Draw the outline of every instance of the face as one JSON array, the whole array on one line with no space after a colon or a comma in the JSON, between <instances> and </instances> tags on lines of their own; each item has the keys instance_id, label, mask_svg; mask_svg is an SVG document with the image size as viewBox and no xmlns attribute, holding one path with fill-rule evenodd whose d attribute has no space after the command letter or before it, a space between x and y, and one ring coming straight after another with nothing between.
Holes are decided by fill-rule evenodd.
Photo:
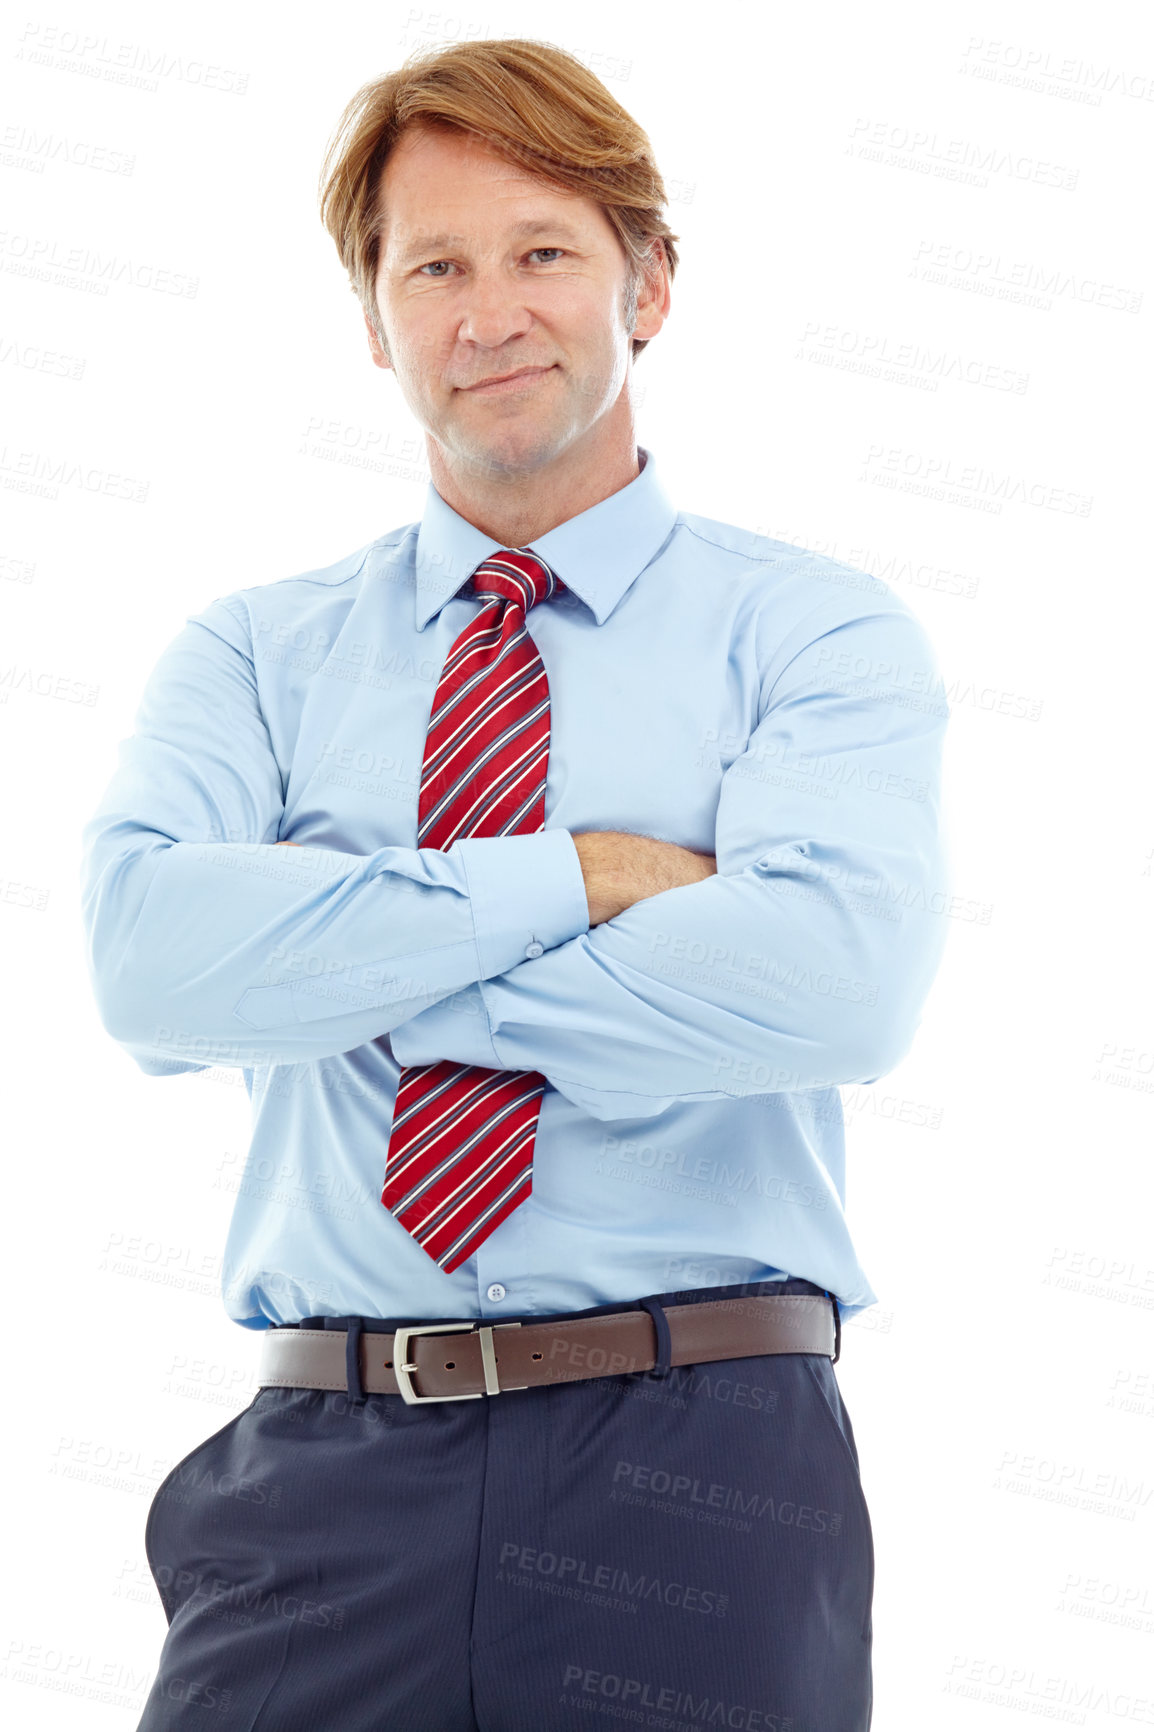
<instances>
[{"instance_id":1,"label":"face","mask_svg":"<svg viewBox=\"0 0 1154 1732\"><path fill-rule=\"evenodd\" d=\"M377 304L388 344L383 349L365 315L373 359L395 371L405 401L453 470L479 477L537 472L581 439L592 440L615 414L627 414L632 338L653 336L664 320L669 290L663 269L656 290L639 285L635 326L627 326L627 260L620 242L600 207L587 198L555 190L462 134L410 127L386 161L383 190L386 215L376 286Z\"/></svg>"}]
</instances>

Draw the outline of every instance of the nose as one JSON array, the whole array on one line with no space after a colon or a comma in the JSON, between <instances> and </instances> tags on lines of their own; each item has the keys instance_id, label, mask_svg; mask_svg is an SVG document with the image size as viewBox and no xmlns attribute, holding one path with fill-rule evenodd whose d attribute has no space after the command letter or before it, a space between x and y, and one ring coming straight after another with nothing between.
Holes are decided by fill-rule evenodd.
<instances>
[{"instance_id":1,"label":"nose","mask_svg":"<svg viewBox=\"0 0 1154 1732\"><path fill-rule=\"evenodd\" d=\"M532 329L533 317L525 304L521 286L500 271L477 272L467 287L464 296L465 304L457 331L458 342L489 351L497 351L527 334ZM501 371L499 365L491 370Z\"/></svg>"}]
</instances>

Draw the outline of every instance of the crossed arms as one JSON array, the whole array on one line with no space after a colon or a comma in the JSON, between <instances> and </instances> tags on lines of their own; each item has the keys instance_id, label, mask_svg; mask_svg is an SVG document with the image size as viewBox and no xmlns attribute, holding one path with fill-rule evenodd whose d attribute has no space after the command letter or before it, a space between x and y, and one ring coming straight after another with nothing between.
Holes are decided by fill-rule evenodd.
<instances>
[{"instance_id":1,"label":"crossed arms","mask_svg":"<svg viewBox=\"0 0 1154 1732\"><path fill-rule=\"evenodd\" d=\"M258 698L247 609L236 597L214 603L171 642L152 672L117 774L85 832L84 905L91 977L104 1025L147 1072L284 1063L341 1054L387 1034L401 1064L444 1059L542 1071L562 1093L600 1117L655 1114L671 1101L874 1080L905 1052L944 942L936 792L944 708L910 702L878 668L932 668L932 652L912 615L890 607L820 626L766 685L757 726L721 776L713 856L630 833L549 829L534 835L464 840L446 852L386 847L364 856L312 845L277 853L284 809L282 777Z\"/></svg>"}]
</instances>

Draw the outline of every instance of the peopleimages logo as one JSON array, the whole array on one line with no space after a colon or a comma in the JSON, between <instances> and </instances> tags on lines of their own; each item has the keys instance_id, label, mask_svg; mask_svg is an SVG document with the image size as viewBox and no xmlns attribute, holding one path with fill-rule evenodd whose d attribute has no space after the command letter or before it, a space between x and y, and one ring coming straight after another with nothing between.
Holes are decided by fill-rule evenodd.
<instances>
[{"instance_id":1,"label":"peopleimages logo","mask_svg":"<svg viewBox=\"0 0 1154 1732\"><path fill-rule=\"evenodd\" d=\"M564 1667L562 1704L596 1712L598 1705L589 1699L598 1697L621 1704L616 1709L601 1709L615 1717L642 1721L641 1708L678 1716L681 1721L693 1724L725 1726L736 1732L801 1732L793 1717L675 1688L571 1663ZM651 1715L643 1723L654 1725L670 1723L656 1720Z\"/></svg>"},{"instance_id":2,"label":"peopleimages logo","mask_svg":"<svg viewBox=\"0 0 1154 1732\"><path fill-rule=\"evenodd\" d=\"M531 1577L536 1575L625 1596L634 1601L647 1600L707 1615L724 1616L730 1595L639 1573L633 1577L624 1566L596 1564L567 1555L543 1551L511 1541L502 1543L500 1558L501 1571L520 1571Z\"/></svg>"},{"instance_id":3,"label":"peopleimages logo","mask_svg":"<svg viewBox=\"0 0 1154 1732\"><path fill-rule=\"evenodd\" d=\"M154 1578L163 1601L181 1605L197 1600L215 1609L238 1609L247 1616L232 1621L252 1623L254 1614L283 1618L322 1628L343 1629L345 1622L345 1608L326 1601L313 1600L294 1594L284 1594L256 1583L236 1583L183 1569L175 1570L170 1566L158 1563Z\"/></svg>"},{"instance_id":4,"label":"peopleimages logo","mask_svg":"<svg viewBox=\"0 0 1154 1732\"><path fill-rule=\"evenodd\" d=\"M772 1495L748 1492L711 1481L703 1491L703 1482L698 1478L619 1460L614 1469L613 1479L615 1487L624 1480L634 1492L669 1493L671 1498L684 1497L692 1504L761 1517L768 1514L771 1520L780 1524L836 1535L842 1531L842 1514L788 1500L775 1499Z\"/></svg>"}]
</instances>

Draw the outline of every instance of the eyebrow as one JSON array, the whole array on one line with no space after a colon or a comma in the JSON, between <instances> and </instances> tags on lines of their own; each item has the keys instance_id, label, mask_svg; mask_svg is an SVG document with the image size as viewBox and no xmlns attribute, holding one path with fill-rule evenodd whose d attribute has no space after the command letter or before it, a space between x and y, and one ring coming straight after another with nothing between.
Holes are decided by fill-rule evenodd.
<instances>
[{"instance_id":1,"label":"eyebrow","mask_svg":"<svg viewBox=\"0 0 1154 1732\"><path fill-rule=\"evenodd\" d=\"M524 219L515 225L510 232L511 239L522 239L534 234L548 232L573 241L582 239L578 232L562 219L546 218ZM442 233L417 237L401 255L400 264L406 264L422 254L436 254L443 249L451 249L460 244L464 237L460 234Z\"/></svg>"}]
</instances>

